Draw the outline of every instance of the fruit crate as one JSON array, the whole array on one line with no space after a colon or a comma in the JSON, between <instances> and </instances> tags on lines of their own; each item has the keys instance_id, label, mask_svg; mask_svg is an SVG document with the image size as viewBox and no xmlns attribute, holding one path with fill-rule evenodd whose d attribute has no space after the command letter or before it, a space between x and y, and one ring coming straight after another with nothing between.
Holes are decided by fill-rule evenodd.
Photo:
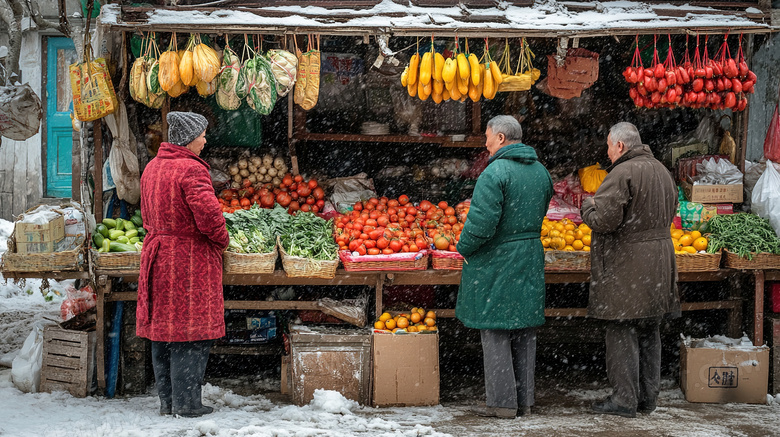
<instances>
[{"instance_id":1,"label":"fruit crate","mask_svg":"<svg viewBox=\"0 0 780 437\"><path fill-rule=\"evenodd\" d=\"M590 272L590 251L573 251L551 250L544 251L545 271L577 271Z\"/></svg>"},{"instance_id":2,"label":"fruit crate","mask_svg":"<svg viewBox=\"0 0 780 437\"><path fill-rule=\"evenodd\" d=\"M780 254L760 253L751 253L751 259L741 257L736 253L725 251L725 256L724 267L733 269L748 270L763 270L780 269Z\"/></svg>"},{"instance_id":3,"label":"fruit crate","mask_svg":"<svg viewBox=\"0 0 780 437\"><path fill-rule=\"evenodd\" d=\"M10 272L43 272L66 271L76 271L83 270L85 266L85 262L84 245L74 249L65 251L45 253L28 253L24 254L16 253L16 246L13 232L7 242L7 250L2 254L2 258L0 262L0 270Z\"/></svg>"},{"instance_id":4,"label":"fruit crate","mask_svg":"<svg viewBox=\"0 0 780 437\"><path fill-rule=\"evenodd\" d=\"M353 255L348 251L344 250L338 252L345 271L400 271L423 270L427 270L429 256L428 250L424 249L418 252L402 253L398 253L387 255Z\"/></svg>"},{"instance_id":5,"label":"fruit crate","mask_svg":"<svg viewBox=\"0 0 780 437\"><path fill-rule=\"evenodd\" d=\"M75 397L86 397L89 393L95 369L95 358L96 336L95 331L80 331L64 329L56 325L51 325L44 328L43 354L41 376L41 391L45 392L60 391L67 391Z\"/></svg>"},{"instance_id":6,"label":"fruit crate","mask_svg":"<svg viewBox=\"0 0 780 437\"><path fill-rule=\"evenodd\" d=\"M94 249L90 249L90 255L92 264L96 270L123 270L136 271L140 270L141 252L119 252L99 253Z\"/></svg>"},{"instance_id":7,"label":"fruit crate","mask_svg":"<svg viewBox=\"0 0 780 437\"><path fill-rule=\"evenodd\" d=\"M463 267L464 257L457 252L438 250L433 250L431 253L431 262L433 269L440 270L462 270Z\"/></svg>"},{"instance_id":8,"label":"fruit crate","mask_svg":"<svg viewBox=\"0 0 780 437\"><path fill-rule=\"evenodd\" d=\"M716 253L695 253L675 254L678 272L695 272L716 271L720 268L721 255L720 251Z\"/></svg>"}]
</instances>

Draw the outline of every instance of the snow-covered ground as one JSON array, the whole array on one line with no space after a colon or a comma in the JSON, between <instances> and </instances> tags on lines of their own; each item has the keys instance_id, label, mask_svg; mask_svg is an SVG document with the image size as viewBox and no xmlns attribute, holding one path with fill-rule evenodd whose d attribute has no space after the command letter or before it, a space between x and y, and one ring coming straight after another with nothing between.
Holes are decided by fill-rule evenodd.
<instances>
[{"instance_id":1,"label":"snow-covered ground","mask_svg":"<svg viewBox=\"0 0 780 437\"><path fill-rule=\"evenodd\" d=\"M52 282L46 298L40 291L40 281L31 280L18 284L0 279L0 436L124 436L128 437L199 436L241 437L246 436L611 436L637 435L699 437L779 435L780 426L780 397L767 396L767 405L728 404L724 405L687 403L675 380L664 380L658 408L653 414L631 419L591 414L588 405L609 393L602 378L594 382L557 379L542 375L537 381L537 402L532 415L511 420L479 418L469 413L468 408L484 398L484 389L477 379L473 385L454 393L442 394L448 401L437 407L384 408L362 407L333 391L319 391L309 405L299 407L290 404L289 399L279 394L279 378L275 373L225 378L210 377L203 390L204 403L215 408L215 412L207 416L190 419L158 415L159 401L153 394L108 399L100 397L75 398L65 393L22 393L12 383L10 366L35 322L47 318L58 319L62 291L69 284ZM5 250L5 239L11 229L11 223L0 220L0 253Z\"/></svg>"}]
</instances>

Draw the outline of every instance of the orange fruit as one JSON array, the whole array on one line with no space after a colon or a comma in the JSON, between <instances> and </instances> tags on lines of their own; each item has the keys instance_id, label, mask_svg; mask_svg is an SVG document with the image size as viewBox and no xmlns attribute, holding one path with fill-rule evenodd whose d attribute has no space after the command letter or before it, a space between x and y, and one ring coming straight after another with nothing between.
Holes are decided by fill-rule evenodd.
<instances>
[{"instance_id":1,"label":"orange fruit","mask_svg":"<svg viewBox=\"0 0 780 437\"><path fill-rule=\"evenodd\" d=\"M571 245L575 240L576 239L574 235L570 234L566 234L564 237L564 242L565 240L566 245Z\"/></svg>"},{"instance_id":2,"label":"orange fruit","mask_svg":"<svg viewBox=\"0 0 780 437\"><path fill-rule=\"evenodd\" d=\"M415 327L418 333L419 332L423 332L429 329L424 325L420 325Z\"/></svg>"},{"instance_id":3,"label":"orange fruit","mask_svg":"<svg viewBox=\"0 0 780 437\"><path fill-rule=\"evenodd\" d=\"M542 238L541 241L544 248L549 248L551 244L551 238Z\"/></svg>"},{"instance_id":4,"label":"orange fruit","mask_svg":"<svg viewBox=\"0 0 780 437\"><path fill-rule=\"evenodd\" d=\"M585 234L581 229L577 229L574 234L575 238L578 240L582 240L582 239Z\"/></svg>"},{"instance_id":5,"label":"orange fruit","mask_svg":"<svg viewBox=\"0 0 780 437\"><path fill-rule=\"evenodd\" d=\"M408 327L409 326L409 322L407 318L405 317L400 317L397 322L397 327L403 329Z\"/></svg>"},{"instance_id":6,"label":"orange fruit","mask_svg":"<svg viewBox=\"0 0 780 437\"><path fill-rule=\"evenodd\" d=\"M566 245L566 243L564 239L560 237L553 237L551 240L550 246L552 249L559 250L563 250Z\"/></svg>"},{"instance_id":7,"label":"orange fruit","mask_svg":"<svg viewBox=\"0 0 780 437\"><path fill-rule=\"evenodd\" d=\"M417 328L414 326L410 326L406 328L407 332L417 332Z\"/></svg>"},{"instance_id":8,"label":"orange fruit","mask_svg":"<svg viewBox=\"0 0 780 437\"><path fill-rule=\"evenodd\" d=\"M697 237L693 243L693 247L698 251L702 251L707 249L708 245L708 241L707 238L703 237Z\"/></svg>"},{"instance_id":9,"label":"orange fruit","mask_svg":"<svg viewBox=\"0 0 780 437\"><path fill-rule=\"evenodd\" d=\"M589 252L591 250L589 246L584 246L583 249L584 251Z\"/></svg>"},{"instance_id":10,"label":"orange fruit","mask_svg":"<svg viewBox=\"0 0 780 437\"><path fill-rule=\"evenodd\" d=\"M675 229L671 231L671 237L678 240L684 235L684 231L680 229Z\"/></svg>"},{"instance_id":11,"label":"orange fruit","mask_svg":"<svg viewBox=\"0 0 780 437\"><path fill-rule=\"evenodd\" d=\"M425 315L425 310L421 307L419 308L418 309L418 313L421 315Z\"/></svg>"},{"instance_id":12,"label":"orange fruit","mask_svg":"<svg viewBox=\"0 0 780 437\"><path fill-rule=\"evenodd\" d=\"M386 329L391 330L395 329L396 328L396 324L395 320L391 319L389 319L385 321L385 323Z\"/></svg>"},{"instance_id":13,"label":"orange fruit","mask_svg":"<svg viewBox=\"0 0 780 437\"><path fill-rule=\"evenodd\" d=\"M575 249L573 250L582 250L584 246L583 242L580 240L576 240L572 243L572 247Z\"/></svg>"},{"instance_id":14,"label":"orange fruit","mask_svg":"<svg viewBox=\"0 0 780 437\"><path fill-rule=\"evenodd\" d=\"M434 318L427 317L429 318L425 318L424 322L426 326L430 327L434 326L436 322Z\"/></svg>"},{"instance_id":15,"label":"orange fruit","mask_svg":"<svg viewBox=\"0 0 780 437\"><path fill-rule=\"evenodd\" d=\"M679 238L679 243L683 246L690 246L693 244L694 240L691 236L691 235L686 234Z\"/></svg>"},{"instance_id":16,"label":"orange fruit","mask_svg":"<svg viewBox=\"0 0 780 437\"><path fill-rule=\"evenodd\" d=\"M419 323L422 319L422 315L419 314L419 313L415 311L411 313L410 319L412 323Z\"/></svg>"},{"instance_id":17,"label":"orange fruit","mask_svg":"<svg viewBox=\"0 0 780 437\"><path fill-rule=\"evenodd\" d=\"M547 236L550 231L550 229L545 226L544 225L541 229L541 236Z\"/></svg>"},{"instance_id":18,"label":"orange fruit","mask_svg":"<svg viewBox=\"0 0 780 437\"><path fill-rule=\"evenodd\" d=\"M374 328L380 330L384 330L385 328L385 323L382 321L378 321L374 323Z\"/></svg>"},{"instance_id":19,"label":"orange fruit","mask_svg":"<svg viewBox=\"0 0 780 437\"><path fill-rule=\"evenodd\" d=\"M584 245L585 246L591 246L591 235L589 234L585 234L587 235L583 236L582 242Z\"/></svg>"},{"instance_id":20,"label":"orange fruit","mask_svg":"<svg viewBox=\"0 0 780 437\"><path fill-rule=\"evenodd\" d=\"M574 251L575 249L570 245L566 245L563 250L566 251Z\"/></svg>"},{"instance_id":21,"label":"orange fruit","mask_svg":"<svg viewBox=\"0 0 780 437\"><path fill-rule=\"evenodd\" d=\"M695 240L702 236L700 232L701 231L691 231L690 236Z\"/></svg>"},{"instance_id":22,"label":"orange fruit","mask_svg":"<svg viewBox=\"0 0 780 437\"><path fill-rule=\"evenodd\" d=\"M428 311L425 315L426 318L430 318L435 320L436 319L436 315L434 311Z\"/></svg>"},{"instance_id":23,"label":"orange fruit","mask_svg":"<svg viewBox=\"0 0 780 437\"><path fill-rule=\"evenodd\" d=\"M389 312L385 312L379 317L379 321L383 321L381 322L387 321L387 320L392 318L391 314L387 313Z\"/></svg>"}]
</instances>

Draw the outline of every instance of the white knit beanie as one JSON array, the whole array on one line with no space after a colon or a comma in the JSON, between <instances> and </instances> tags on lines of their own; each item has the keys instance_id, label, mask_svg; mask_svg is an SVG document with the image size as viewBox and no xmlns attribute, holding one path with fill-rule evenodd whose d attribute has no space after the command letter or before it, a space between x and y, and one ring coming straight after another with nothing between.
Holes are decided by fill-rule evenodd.
<instances>
[{"instance_id":1,"label":"white knit beanie","mask_svg":"<svg viewBox=\"0 0 780 437\"><path fill-rule=\"evenodd\" d=\"M182 112L172 111L167 114L167 120L169 125L168 132L168 142L175 145L186 146L203 133L206 129L208 125L208 120L202 115L191 112Z\"/></svg>"}]
</instances>

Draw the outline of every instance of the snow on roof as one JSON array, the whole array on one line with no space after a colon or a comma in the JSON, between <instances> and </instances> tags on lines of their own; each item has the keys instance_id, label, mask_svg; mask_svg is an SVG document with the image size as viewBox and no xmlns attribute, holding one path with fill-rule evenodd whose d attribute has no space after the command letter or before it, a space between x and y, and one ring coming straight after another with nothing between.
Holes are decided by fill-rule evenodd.
<instances>
[{"instance_id":1,"label":"snow on roof","mask_svg":"<svg viewBox=\"0 0 780 437\"><path fill-rule=\"evenodd\" d=\"M115 27L177 31L190 30L194 24L206 31L233 32L261 31L293 32L314 31L336 33L347 33L356 31L400 34L455 33L483 32L487 29L502 34L550 36L558 35L585 36L639 33L676 33L710 31L741 31L768 32L771 28L762 12L754 8L743 11L727 11L706 7L651 4L631 1L595 2L561 2L554 0L538 0L533 6L523 7L500 2L497 7L481 8L451 7L423 7L383 0L369 9L329 9L311 6L273 6L233 9L186 8L170 9L155 9L125 8L124 13L117 4L109 4L101 8L100 22Z\"/></svg>"}]
</instances>

